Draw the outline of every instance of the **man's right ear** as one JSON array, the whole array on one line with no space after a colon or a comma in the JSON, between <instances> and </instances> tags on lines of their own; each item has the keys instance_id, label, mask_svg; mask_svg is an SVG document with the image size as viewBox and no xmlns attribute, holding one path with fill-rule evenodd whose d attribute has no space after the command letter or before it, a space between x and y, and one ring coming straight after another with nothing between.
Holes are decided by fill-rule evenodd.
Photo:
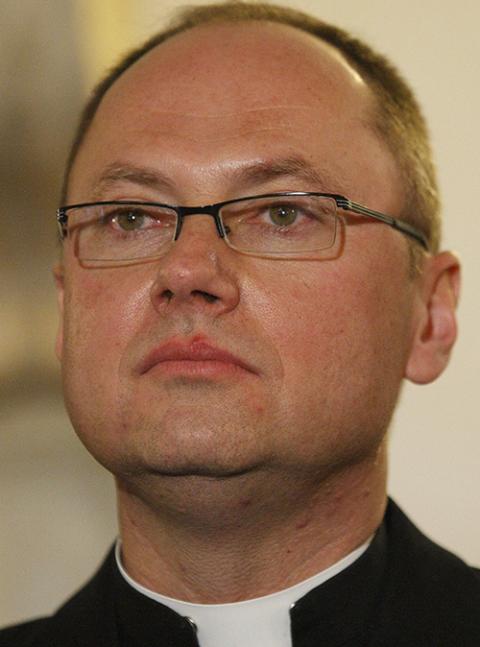
<instances>
[{"instance_id":1,"label":"man's right ear","mask_svg":"<svg viewBox=\"0 0 480 647\"><path fill-rule=\"evenodd\" d=\"M61 362L63 351L63 328L64 306L64 265L60 262L53 267L53 273L57 294L57 301L59 316L59 320L55 344L55 352L57 357Z\"/></svg>"}]
</instances>

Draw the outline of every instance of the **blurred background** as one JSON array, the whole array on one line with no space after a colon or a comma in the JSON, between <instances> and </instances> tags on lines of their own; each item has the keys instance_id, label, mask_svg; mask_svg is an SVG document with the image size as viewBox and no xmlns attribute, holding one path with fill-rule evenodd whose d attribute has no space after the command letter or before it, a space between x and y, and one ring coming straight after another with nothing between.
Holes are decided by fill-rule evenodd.
<instances>
[{"instance_id":1,"label":"blurred background","mask_svg":"<svg viewBox=\"0 0 480 647\"><path fill-rule=\"evenodd\" d=\"M0 239L1 287L0 342L0 626L53 610L94 571L117 533L112 479L90 458L75 437L62 405L59 372L53 349L57 315L51 269L57 253L55 215L65 158L79 111L93 84L125 51L163 26L180 2L162 0L0 0L0 171L2 232ZM480 389L479 222L480 76L480 4L475 0L341 0L293 0L289 4L349 29L390 57L410 81L419 96L430 125L444 201L444 246L457 250L463 259L464 285L459 314L460 339L448 371L436 384L420 387L407 384L392 428L390 492L426 533L472 563L480 564Z\"/></svg>"}]
</instances>

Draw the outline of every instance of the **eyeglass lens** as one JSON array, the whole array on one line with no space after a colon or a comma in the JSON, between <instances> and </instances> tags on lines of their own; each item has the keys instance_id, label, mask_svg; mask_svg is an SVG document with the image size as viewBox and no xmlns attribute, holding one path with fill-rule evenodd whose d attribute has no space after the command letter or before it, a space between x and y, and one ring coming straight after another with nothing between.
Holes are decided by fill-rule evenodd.
<instances>
[{"instance_id":1,"label":"eyeglass lens","mask_svg":"<svg viewBox=\"0 0 480 647\"><path fill-rule=\"evenodd\" d=\"M268 254L286 256L318 251L329 248L334 244L336 231L336 203L332 198L317 196L269 196L253 199L239 200L223 206L220 210L226 241L233 249L253 254ZM124 261L162 256L173 242L177 225L177 214L174 209L160 206L119 204L99 205L75 208L69 211L69 236L75 236L77 253L79 260L105 262Z\"/></svg>"}]
</instances>

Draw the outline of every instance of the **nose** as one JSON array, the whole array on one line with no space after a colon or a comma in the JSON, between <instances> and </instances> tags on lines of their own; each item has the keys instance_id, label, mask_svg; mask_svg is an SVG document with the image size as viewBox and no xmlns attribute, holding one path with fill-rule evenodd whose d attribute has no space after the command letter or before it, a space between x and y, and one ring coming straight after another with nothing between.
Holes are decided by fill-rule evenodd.
<instances>
[{"instance_id":1,"label":"nose","mask_svg":"<svg viewBox=\"0 0 480 647\"><path fill-rule=\"evenodd\" d=\"M179 237L168 251L157 263L157 274L151 289L151 299L154 306L158 311L164 311L167 307L188 308L205 311L216 316L234 309L239 301L238 255L219 237L213 217L199 214L192 218L186 218Z\"/></svg>"}]
</instances>

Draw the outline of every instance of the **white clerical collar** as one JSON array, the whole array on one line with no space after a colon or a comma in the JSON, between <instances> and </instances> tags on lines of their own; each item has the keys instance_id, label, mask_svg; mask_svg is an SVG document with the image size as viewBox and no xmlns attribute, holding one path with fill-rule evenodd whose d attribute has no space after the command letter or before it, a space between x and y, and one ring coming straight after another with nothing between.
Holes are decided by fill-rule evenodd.
<instances>
[{"instance_id":1,"label":"white clerical collar","mask_svg":"<svg viewBox=\"0 0 480 647\"><path fill-rule=\"evenodd\" d=\"M290 631L290 619L289 610L297 601L313 589L319 586L348 567L364 553L371 542L372 536L368 541L335 564L315 575L291 587L269 595L236 603L218 604L195 604L164 596L146 588L132 579L123 567L121 560L121 540L117 540L115 552L116 561L121 574L128 584L142 594L172 609L179 614L190 619L197 628L197 637L201 647L280 647L292 647Z\"/></svg>"}]
</instances>

